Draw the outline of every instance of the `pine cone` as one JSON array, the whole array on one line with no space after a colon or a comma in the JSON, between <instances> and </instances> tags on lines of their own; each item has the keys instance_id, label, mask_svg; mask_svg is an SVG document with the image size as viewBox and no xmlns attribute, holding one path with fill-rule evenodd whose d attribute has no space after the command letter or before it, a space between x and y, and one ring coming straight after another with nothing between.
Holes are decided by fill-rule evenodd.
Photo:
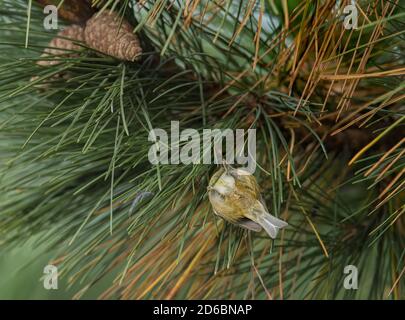
<instances>
[{"instance_id":1,"label":"pine cone","mask_svg":"<svg viewBox=\"0 0 405 320\"><path fill-rule=\"evenodd\" d=\"M121 21L121 18L115 12L103 12L95 15L87 21L85 32L85 40L88 46L100 52L125 61L132 61L139 60L142 50L138 37L132 32L133 28L125 19Z\"/></svg>"},{"instance_id":2,"label":"pine cone","mask_svg":"<svg viewBox=\"0 0 405 320\"><path fill-rule=\"evenodd\" d=\"M79 55L68 51L77 51L83 48L71 41L84 42L84 30L82 26L76 25L71 25L58 33L56 37L52 39L48 46L44 51L41 57L46 58L50 56L74 57ZM59 64L61 62L58 60L41 60L37 62L38 65L47 66Z\"/></svg>"},{"instance_id":3,"label":"pine cone","mask_svg":"<svg viewBox=\"0 0 405 320\"><path fill-rule=\"evenodd\" d=\"M72 23L79 24L83 23L89 19L93 15L94 11L91 5L91 0L64 0L62 5L58 11L58 16ZM37 0L38 3L44 7L47 5L53 5L58 6L61 0Z\"/></svg>"}]
</instances>

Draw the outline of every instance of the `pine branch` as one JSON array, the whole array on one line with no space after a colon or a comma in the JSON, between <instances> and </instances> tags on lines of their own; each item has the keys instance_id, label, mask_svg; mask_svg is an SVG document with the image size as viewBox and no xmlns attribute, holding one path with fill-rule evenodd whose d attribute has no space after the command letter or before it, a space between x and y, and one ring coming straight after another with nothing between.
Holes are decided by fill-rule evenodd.
<instances>
[{"instance_id":1,"label":"pine branch","mask_svg":"<svg viewBox=\"0 0 405 320\"><path fill-rule=\"evenodd\" d=\"M47 249L56 249L60 253L54 261L71 284L83 283L77 299L107 275L116 272L118 276L101 298L192 298L231 299L346 298L399 299L405 290L401 276L404 262L403 145L403 73L397 73L403 63L403 33L400 28L399 7L392 0L358 4L364 11L359 20L360 31L346 31L340 22L335 1L288 3L288 8L276 2L275 9L254 0L224 3L216 1L165 2L155 1L93 1L92 10L100 12L111 10L133 26L142 45L143 53L139 62L122 61L83 44L66 55L50 54L46 59L59 62L45 66L37 65L55 35L42 29L42 9L34 6L30 15L29 47L23 51L26 35L26 2L3 0L0 4L0 202L1 247L10 248L48 230L41 240ZM288 220L289 226L276 241L271 241L263 234L251 234L214 217L205 190L216 165L150 165L148 133L155 126L169 131L172 119L180 121L182 128L193 128L201 132L206 128L257 128L257 177L272 213ZM342 269L351 263L364 271L363 286L354 292L345 290L342 284ZM76 23L67 16L76 10L67 8L65 18Z\"/></svg>"}]
</instances>

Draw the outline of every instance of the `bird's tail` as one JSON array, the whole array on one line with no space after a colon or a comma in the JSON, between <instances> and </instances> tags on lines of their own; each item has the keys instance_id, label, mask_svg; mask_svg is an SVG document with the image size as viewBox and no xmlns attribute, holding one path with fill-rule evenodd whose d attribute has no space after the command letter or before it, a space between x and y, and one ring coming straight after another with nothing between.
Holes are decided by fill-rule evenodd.
<instances>
[{"instance_id":1,"label":"bird's tail","mask_svg":"<svg viewBox=\"0 0 405 320\"><path fill-rule=\"evenodd\" d=\"M261 215L257 222L262 226L272 239L275 239L277 235L279 229L286 227L289 224L284 221L277 218L266 212L264 215Z\"/></svg>"}]
</instances>

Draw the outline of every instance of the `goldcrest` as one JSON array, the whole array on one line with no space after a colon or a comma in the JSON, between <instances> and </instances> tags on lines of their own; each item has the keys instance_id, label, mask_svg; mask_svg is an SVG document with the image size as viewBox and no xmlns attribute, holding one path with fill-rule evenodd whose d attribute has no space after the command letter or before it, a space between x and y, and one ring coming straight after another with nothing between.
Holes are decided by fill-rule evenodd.
<instances>
[{"instance_id":1,"label":"goldcrest","mask_svg":"<svg viewBox=\"0 0 405 320\"><path fill-rule=\"evenodd\" d=\"M263 227L272 239L276 238L279 229L286 227L287 223L269 214L267 208L261 195L260 190L255 177L246 170L241 168L234 168L225 164L211 177L208 188L208 195L215 214L230 222L253 231L260 232Z\"/></svg>"}]
</instances>

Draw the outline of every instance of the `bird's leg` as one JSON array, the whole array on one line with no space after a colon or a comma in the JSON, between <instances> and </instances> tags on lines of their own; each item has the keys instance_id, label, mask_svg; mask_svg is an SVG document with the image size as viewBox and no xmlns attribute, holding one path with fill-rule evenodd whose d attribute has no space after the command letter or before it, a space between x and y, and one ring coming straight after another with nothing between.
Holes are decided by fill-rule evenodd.
<instances>
[{"instance_id":1,"label":"bird's leg","mask_svg":"<svg viewBox=\"0 0 405 320\"><path fill-rule=\"evenodd\" d=\"M232 167L226 162L227 161L223 159L222 162L222 164L226 173L227 175L229 171Z\"/></svg>"}]
</instances>

